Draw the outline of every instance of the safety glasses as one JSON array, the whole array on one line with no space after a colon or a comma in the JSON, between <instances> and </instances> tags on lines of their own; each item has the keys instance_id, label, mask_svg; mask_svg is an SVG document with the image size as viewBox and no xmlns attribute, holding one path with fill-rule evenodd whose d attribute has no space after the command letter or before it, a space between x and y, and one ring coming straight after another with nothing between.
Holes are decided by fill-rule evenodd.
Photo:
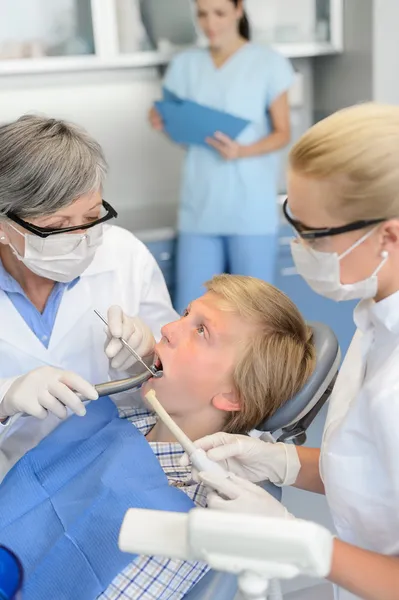
<instances>
[{"instance_id":1,"label":"safety glasses","mask_svg":"<svg viewBox=\"0 0 399 600\"><path fill-rule=\"evenodd\" d=\"M67 233L89 229L95 226L106 222L118 216L117 211L109 204L104 200L102 200L102 211L104 214L99 218L92 222L81 225L66 228L52 229L53 228L40 227L24 220L11 211L6 214L5 216L12 221L25 229L29 232L42 238L46 238L52 235Z\"/></svg>"},{"instance_id":2,"label":"safety glasses","mask_svg":"<svg viewBox=\"0 0 399 600\"><path fill-rule=\"evenodd\" d=\"M295 230L302 239L307 240L313 240L326 237L338 235L349 232L360 230L364 228L384 222L386 219L381 218L377 219L363 220L356 221L342 226L330 228L310 228L299 221L295 220L289 213L288 198L283 202L283 212L285 217L288 222Z\"/></svg>"}]
</instances>

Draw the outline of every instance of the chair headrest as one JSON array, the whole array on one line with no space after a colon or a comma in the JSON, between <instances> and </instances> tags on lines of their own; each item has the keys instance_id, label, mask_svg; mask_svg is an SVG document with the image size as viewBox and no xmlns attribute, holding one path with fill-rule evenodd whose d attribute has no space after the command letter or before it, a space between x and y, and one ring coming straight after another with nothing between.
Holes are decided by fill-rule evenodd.
<instances>
[{"instance_id":1,"label":"chair headrest","mask_svg":"<svg viewBox=\"0 0 399 600\"><path fill-rule=\"evenodd\" d=\"M322 396L335 376L338 370L340 361L340 350L337 338L332 330L326 325L322 323L311 322L307 324L313 329L313 336L316 352L316 366L314 371L302 389L293 398L288 401L269 419L256 428L261 431L273 432L287 426L295 423L305 416L315 405Z\"/></svg>"}]
</instances>

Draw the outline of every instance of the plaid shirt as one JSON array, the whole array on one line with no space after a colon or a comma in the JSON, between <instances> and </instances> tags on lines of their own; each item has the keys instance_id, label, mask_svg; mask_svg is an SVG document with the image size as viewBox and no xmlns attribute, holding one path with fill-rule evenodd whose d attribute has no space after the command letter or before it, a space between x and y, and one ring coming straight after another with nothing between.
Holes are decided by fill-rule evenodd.
<instances>
[{"instance_id":1,"label":"plaid shirt","mask_svg":"<svg viewBox=\"0 0 399 600\"><path fill-rule=\"evenodd\" d=\"M208 570L208 566L202 563L167 559L159 557L151 557L139 556L128 565L113 581L103 593L99 596L99 600L180 600L204 575ZM183 453L182 447L177 443L166 443L154 442L150 444L162 467L171 485L178 487L183 491L193 500L195 504L202 507L206 507L206 492L203 485L195 483L191 478L191 468L179 466L179 460ZM120 410L121 416L127 417L145 436L153 428L157 419L153 414L142 408L124 413Z\"/></svg>"}]
</instances>

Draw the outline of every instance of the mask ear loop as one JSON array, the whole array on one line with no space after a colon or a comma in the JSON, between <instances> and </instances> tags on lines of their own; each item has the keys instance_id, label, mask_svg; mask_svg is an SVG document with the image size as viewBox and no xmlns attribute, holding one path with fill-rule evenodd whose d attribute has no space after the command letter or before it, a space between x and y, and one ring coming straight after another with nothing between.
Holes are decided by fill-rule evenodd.
<instances>
[{"instance_id":1,"label":"mask ear loop","mask_svg":"<svg viewBox=\"0 0 399 600\"><path fill-rule=\"evenodd\" d=\"M380 255L381 259L382 259L380 264L379 265L372 274L371 277L375 277L380 271L383 267L387 261L389 257L389 255L388 251L382 251Z\"/></svg>"},{"instance_id":2,"label":"mask ear loop","mask_svg":"<svg viewBox=\"0 0 399 600\"><path fill-rule=\"evenodd\" d=\"M340 255L338 257L339 260L342 260L344 258L359 246L365 241L376 231L377 227L375 227L372 229L363 236L356 242Z\"/></svg>"}]
</instances>

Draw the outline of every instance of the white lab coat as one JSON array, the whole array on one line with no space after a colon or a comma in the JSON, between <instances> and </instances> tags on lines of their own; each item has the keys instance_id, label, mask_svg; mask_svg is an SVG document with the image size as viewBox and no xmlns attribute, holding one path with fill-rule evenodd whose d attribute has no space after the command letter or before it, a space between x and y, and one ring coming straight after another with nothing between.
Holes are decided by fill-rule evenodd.
<instances>
[{"instance_id":1,"label":"white lab coat","mask_svg":"<svg viewBox=\"0 0 399 600\"><path fill-rule=\"evenodd\" d=\"M110 380L109 362L104 352L106 337L103 324L93 312L94 307L106 316L109 307L114 304L119 305L128 315L141 317L152 329L155 337L160 337L160 328L165 324L179 317L173 309L163 276L155 260L145 246L130 232L115 226L105 226L104 239L93 260L76 285L64 293L57 315L48 349L44 346L26 324L5 293L0 289L0 399L10 386L9 379L46 365L74 371L93 384ZM16 461L58 425L60 421L52 414L43 421L30 417L15 418L6 426L0 427L0 480ZM121 378L127 374L119 373L117 378Z\"/></svg>"},{"instance_id":2,"label":"white lab coat","mask_svg":"<svg viewBox=\"0 0 399 600\"><path fill-rule=\"evenodd\" d=\"M362 301L355 311L355 321L358 328L341 370L331 398L321 450L321 473L325 487L327 499L340 539L367 550L390 556L399 556L399 437L398 433L399 417L399 292L376 304L372 301ZM336 598L340 600L354 600L355 596L344 590L336 589Z\"/></svg>"}]
</instances>

